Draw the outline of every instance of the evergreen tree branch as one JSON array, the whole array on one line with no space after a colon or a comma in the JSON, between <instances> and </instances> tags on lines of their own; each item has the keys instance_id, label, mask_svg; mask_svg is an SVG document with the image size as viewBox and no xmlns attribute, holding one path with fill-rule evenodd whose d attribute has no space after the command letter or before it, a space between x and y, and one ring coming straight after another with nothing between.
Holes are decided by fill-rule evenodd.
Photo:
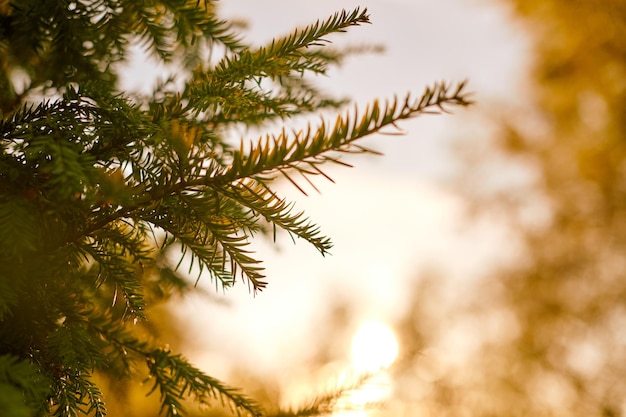
<instances>
[{"instance_id":1,"label":"evergreen tree branch","mask_svg":"<svg viewBox=\"0 0 626 417\"><path fill-rule=\"evenodd\" d=\"M80 250L94 260L98 271L96 280L94 284L98 286L105 282L109 282L113 285L112 304L116 304L119 294L125 302L125 313L128 317L137 318L144 318L145 301L143 294L143 286L138 276L134 263L139 261L148 254L142 251L137 252L133 255L126 253L126 246L137 251L140 247L132 247L133 240L136 244L135 237L131 236L137 231L132 230L123 235L119 230L115 230L115 224L111 225L100 229L85 242L83 241L77 243Z\"/></svg>"},{"instance_id":2,"label":"evergreen tree branch","mask_svg":"<svg viewBox=\"0 0 626 417\"><path fill-rule=\"evenodd\" d=\"M294 407L284 409L280 409L275 412L268 415L268 417L311 417L329 415L344 411L361 411L372 406L374 404L367 404L357 407L343 407L337 405L352 391L357 390L363 386L372 375L365 374L357 378L351 383L342 385L335 389L326 391L319 395Z\"/></svg>"},{"instance_id":3,"label":"evergreen tree branch","mask_svg":"<svg viewBox=\"0 0 626 417\"><path fill-rule=\"evenodd\" d=\"M257 403L241 394L236 390L225 385L218 380L208 376L191 365L181 355L174 355L165 350L157 349L145 353L151 378L155 378L152 391L159 389L162 403L161 412L165 412L165 417L175 417L184 409L180 399L190 395L194 397L202 404L208 405L210 400L219 400L230 408L237 416L248 415L254 417L260 417L265 414Z\"/></svg>"},{"instance_id":4,"label":"evergreen tree branch","mask_svg":"<svg viewBox=\"0 0 626 417\"><path fill-rule=\"evenodd\" d=\"M451 91L447 83L439 83L426 90L419 99L415 100L408 94L401 105L396 99L381 106L377 100L366 108L363 116L359 118L357 109L353 115L338 116L332 127L323 120L320 126L315 131L309 126L306 132L302 130L291 136L284 131L278 136L266 136L246 150L243 140L239 150L234 152L230 166L221 173L206 179L207 183L231 183L242 178L261 177L286 169L294 169L306 176L312 173L301 167L303 163L309 166L317 166L328 162L341 163L337 157L325 155L330 152L351 153L365 153L373 151L354 143L364 137L381 131L386 127L396 127L396 122L421 115L447 112L446 106L468 106L471 102L464 91L465 83L461 82Z\"/></svg>"},{"instance_id":5,"label":"evergreen tree branch","mask_svg":"<svg viewBox=\"0 0 626 417\"><path fill-rule=\"evenodd\" d=\"M106 417L106 409L101 391L90 379L92 375L87 371L75 372L64 372L63 376L56 380L55 393L56 403L52 406L51 415L55 417L77 417L80 415L92 415L95 417Z\"/></svg>"},{"instance_id":6,"label":"evergreen tree branch","mask_svg":"<svg viewBox=\"0 0 626 417\"><path fill-rule=\"evenodd\" d=\"M241 180L219 190L228 197L239 202L261 216L271 224L279 227L294 235L304 239L316 247L323 255L330 251L332 244L329 238L321 235L319 227L310 222L302 211L292 215L293 204L277 196L274 192L270 190L263 184L252 180Z\"/></svg>"},{"instance_id":7,"label":"evergreen tree branch","mask_svg":"<svg viewBox=\"0 0 626 417\"><path fill-rule=\"evenodd\" d=\"M260 48L254 51L244 50L233 56L225 56L212 70L196 72L182 96L189 100L187 108L197 115L214 107L213 113L224 114L226 120L236 120L243 123L257 123L260 116L254 116L257 112L282 117L292 114L291 110L299 106L285 106L294 100L291 97L281 105L281 96L270 98L267 94L255 91L254 85L260 85L262 77L276 80L287 77L295 73L301 76L308 71L315 73L325 73L327 67L337 56L332 54L326 55L305 49L322 45L328 41L323 38L332 33L343 32L346 28L364 23L370 23L366 8L362 11L358 8L350 13L344 10L323 22L319 21L284 38L273 40L269 46ZM238 117L228 117L236 109ZM245 84L249 81L254 81L250 87Z\"/></svg>"},{"instance_id":8,"label":"evergreen tree branch","mask_svg":"<svg viewBox=\"0 0 626 417\"><path fill-rule=\"evenodd\" d=\"M300 214L294 215L289 213L291 206L279 199L264 185L268 177L277 173L287 178L302 190L286 171L291 169L301 174L309 181L308 176L325 175L318 165L329 162L346 164L330 152L354 153L374 152L355 143L363 137L380 131L387 126L396 126L395 122L423 114L446 111L448 105L467 106L470 102L463 90L465 83L459 83L453 91L444 82L426 90L419 99L413 101L409 95L400 106L397 100L381 106L377 101L367 108L363 116L359 119L357 110L354 116L339 116L330 130L325 122L314 132L310 130L297 132L294 139L284 132L277 137L266 136L265 140L251 146L247 153L242 143L240 150L234 153L230 166L223 168L216 166L214 171L203 178L175 182L168 188L162 188L161 197L149 194L132 205L112 214L92 228L97 229L104 223L132 214L168 196L181 195L186 191L208 186L261 215L271 223L309 241L324 254L331 248L330 241L319 234L319 229ZM245 235L238 235L237 228L224 229L224 225L205 223L204 240L197 244L199 229L186 234L172 229L163 221L154 223L178 237L186 249L190 249L202 266L206 266L223 284L230 285L238 267L256 290L266 286L258 262L249 256L244 249L247 242ZM227 275L218 272L225 266L225 262L230 262L232 267ZM212 239L210 245L213 249L206 249L209 235ZM170 220L170 224L180 224L180 218L176 221ZM216 242L220 247L219 251L215 246Z\"/></svg>"},{"instance_id":9,"label":"evergreen tree branch","mask_svg":"<svg viewBox=\"0 0 626 417\"><path fill-rule=\"evenodd\" d=\"M149 379L153 380L152 388L148 395L158 390L161 396L161 412L166 417L174 417L184 412L183 399L193 396L200 404L210 405L212 400L217 400L231 409L237 416L248 415L252 417L259 417L265 414L262 409L256 402L218 380L207 375L193 366L181 355L173 354L168 350L151 348L146 342L135 339L120 329L110 329L110 326L103 323L106 327L93 327L93 329L115 345L127 356L130 351L144 359L149 371Z\"/></svg>"},{"instance_id":10,"label":"evergreen tree branch","mask_svg":"<svg viewBox=\"0 0 626 417\"><path fill-rule=\"evenodd\" d=\"M344 164L343 154L376 152L357 143L364 136L396 127L396 122L423 114L446 111L446 105L469 105L462 83L453 92L444 82L426 90L420 99L371 104L361 117L356 111L338 117L334 124L323 121L318 128L263 137L256 143L236 149L229 144L227 130L233 124L256 125L345 104L324 94L303 76L321 74L354 51L329 49L329 36L370 21L365 10L343 11L256 49L248 49L228 23L217 18L214 3L208 0L106 0L69 2L25 0L0 3L0 107L0 146L0 406L5 395L18 396L24 403L10 402L9 413L0 407L0 415L49 414L66 417L84 414L102 417L106 414L101 392L90 377L95 370L116 377L133 375L136 363L146 361L155 389L160 391L162 412L169 416L181 412L187 398L194 397L203 405L217 400L231 406L235 413L257 416L263 412L257 404L190 365L184 358L148 344L149 326L132 327L143 316L147 302L158 302L193 287L178 271L183 264L215 278L216 285L231 286L239 275L256 292L266 285L262 266L247 247L256 233L279 228L314 245L324 255L332 244L308 218L269 188L272 182L282 176L303 192L302 179L315 188L314 178L329 177L322 169L322 163ZM183 65L187 84L179 92L173 80L156 89L151 97L125 96L116 90L119 62L125 60L130 42L138 37L155 57ZM330 406L334 397L328 395L296 412L310 416ZM200 52L210 52L216 43L224 57L213 67ZM180 248L180 262L174 267L168 254ZM13 74L22 74L26 84L20 92ZM42 98L39 104L23 105L22 100Z\"/></svg>"},{"instance_id":11,"label":"evergreen tree branch","mask_svg":"<svg viewBox=\"0 0 626 417\"><path fill-rule=\"evenodd\" d=\"M153 2L143 0L125 2L123 12L115 21L118 27L130 27L132 33L138 34L147 47L163 60L168 61L172 59L176 51L193 47L201 40L209 40L220 43L232 51L240 51L246 47L233 31L231 25L227 22L216 18L214 11L214 6L207 2L204 8L198 7L197 2L188 0L163 0L159 3L164 7L154 7Z\"/></svg>"},{"instance_id":12,"label":"evergreen tree branch","mask_svg":"<svg viewBox=\"0 0 626 417\"><path fill-rule=\"evenodd\" d=\"M302 73L306 71L324 72L326 65L326 61L319 59L313 59L316 55L303 52L305 48L323 45L328 42L325 37L333 33L343 32L349 27L369 22L369 17L366 9L361 10L357 8L351 12L343 11L335 14L324 22L318 20L315 24L296 30L289 36L272 41L270 45L258 49L254 51L244 51L232 57L228 56L224 57L209 74L210 77L229 83L239 83L259 76L273 78L291 73Z\"/></svg>"},{"instance_id":13,"label":"evergreen tree branch","mask_svg":"<svg viewBox=\"0 0 626 417\"><path fill-rule=\"evenodd\" d=\"M239 230L235 229L229 224L209 223L205 221L185 230L172 230L167 224L160 222L154 222L157 226L161 227L169 233L182 245L181 249L182 255L180 260L188 259L190 272L193 265L198 265L200 275L205 269L225 287L233 286L238 268L241 272L243 277L249 281L255 291L264 288L266 284L263 280L265 276L261 274L262 268L258 266L259 262L249 256L245 248L248 243L246 237L238 235ZM192 254L190 258L185 257L188 251Z\"/></svg>"}]
</instances>

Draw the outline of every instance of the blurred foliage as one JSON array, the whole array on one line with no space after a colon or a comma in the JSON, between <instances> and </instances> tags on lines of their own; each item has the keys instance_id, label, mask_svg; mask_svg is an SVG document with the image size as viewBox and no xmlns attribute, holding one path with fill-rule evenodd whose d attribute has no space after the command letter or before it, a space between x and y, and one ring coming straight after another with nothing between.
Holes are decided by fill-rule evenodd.
<instances>
[{"instance_id":1,"label":"blurred foliage","mask_svg":"<svg viewBox=\"0 0 626 417\"><path fill-rule=\"evenodd\" d=\"M531 174L520 186L498 182L507 173L480 169L470 164L459 185L473 203L476 215L499 220L503 218L523 243L518 261L497 269L470 289L458 289L456 305L447 312L440 307L443 289L440 279L424 279L415 293L414 309L400 327L408 357L397 369L398 396L402 404L393 415L454 416L586 416L626 416L626 3L622 0L609 0L601 2L552 0L513 0L517 18L523 22L535 48L530 87L523 99L530 98L530 105L512 102L492 149L471 163L488 164L494 160L505 160L504 169L523 164ZM460 358L453 358L452 352L463 352ZM461 335L451 343L451 334Z\"/></svg>"}]
</instances>

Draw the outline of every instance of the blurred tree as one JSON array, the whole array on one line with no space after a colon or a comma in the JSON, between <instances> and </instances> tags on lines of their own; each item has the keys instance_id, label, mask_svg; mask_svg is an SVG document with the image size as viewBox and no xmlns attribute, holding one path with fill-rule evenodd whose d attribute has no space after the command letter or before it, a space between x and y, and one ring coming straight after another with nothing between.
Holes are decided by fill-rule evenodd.
<instances>
[{"instance_id":1,"label":"blurred tree","mask_svg":"<svg viewBox=\"0 0 626 417\"><path fill-rule=\"evenodd\" d=\"M451 333L455 322L472 324L462 340L481 345L460 367L447 366L422 393L417 405L437 416L626 416L626 5L623 0L610 0L602 2L547 0L512 0L535 43L531 105L516 107L508 116L492 153L477 160L487 165L495 158L504 158L512 168L519 162L538 171L523 187L494 188L494 171L471 181L479 214L496 218L506 217L524 242L520 261L496 271L464 299L468 302L453 317L438 322L438 328ZM412 340L423 340L420 349L435 343L441 331L404 326L416 333ZM413 312L411 323L438 321L423 309Z\"/></svg>"},{"instance_id":2,"label":"blurred tree","mask_svg":"<svg viewBox=\"0 0 626 417\"><path fill-rule=\"evenodd\" d=\"M231 146L227 134L239 125L265 127L271 122L343 105L345 101L326 96L304 77L308 74L324 74L329 66L340 62L346 52L328 47L328 36L370 21L365 10L344 11L257 48L243 42L228 22L218 20L213 2L176 0L0 1L0 298L0 415L7 416L106 414L105 402L94 372L117 381L143 381L161 397L154 409L167 416L182 414L188 397L205 406L219 400L237 414L262 415L260 405L197 369L156 337L150 322L146 322L146 308L194 289L194 280L178 268L182 264L220 288L231 287L240 276L255 293L266 285L262 267L246 248L252 236L282 229L313 244L324 255L332 245L308 219L269 187L274 179L284 177L302 190L298 177L312 185L312 176L326 176L320 167L323 163L344 163L339 155L373 152L356 143L365 136L391 128L400 120L468 102L461 83L453 88L441 83L427 89L421 97L372 104L363 111L339 115L335 121L303 130L264 136L254 143ZM118 79L131 42L139 41L154 58L177 65L177 77L166 78L147 96L118 90ZM316 413L329 402L320 401L302 412Z\"/></svg>"}]
</instances>

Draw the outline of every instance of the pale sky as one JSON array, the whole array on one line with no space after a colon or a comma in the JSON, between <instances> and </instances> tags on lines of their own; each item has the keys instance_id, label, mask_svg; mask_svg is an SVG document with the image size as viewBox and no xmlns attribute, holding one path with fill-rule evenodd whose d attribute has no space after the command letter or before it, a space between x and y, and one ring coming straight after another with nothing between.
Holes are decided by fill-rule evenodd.
<instances>
[{"instance_id":1,"label":"pale sky","mask_svg":"<svg viewBox=\"0 0 626 417\"><path fill-rule=\"evenodd\" d=\"M456 138L467 142L487 140L490 132L483 124L485 108L523 95L524 76L528 60L528 45L520 28L509 20L509 11L494 2L474 0L323 0L309 1L265 0L223 0L219 2L222 17L248 20L246 39L260 44L341 10L364 6L371 14L372 25L356 27L333 39L336 44L380 43L386 46L385 54L355 57L320 82L331 91L352 97L358 104L412 92L419 96L426 85L440 80L459 81L467 78L478 104L467 110L457 109L453 115L424 117L401 124L407 136L378 136L367 140L368 145L386 154L381 157L351 157L352 169L328 167L336 185L320 180L316 184L323 193L305 197L286 184L279 187L282 193L297 201L296 209L303 209L335 242L331 257L324 258L303 241L294 246L288 237L279 241L278 251L268 242L257 242L258 257L264 260L269 278L269 287L254 298L243 284L224 295L229 307L207 304L193 296L181 312L204 335L197 343L207 349L190 355L212 375L227 379L229 364L234 362L268 374L290 374L312 353L334 296L355 304L355 321L373 319L390 322L401 316L406 307L408 283L418 278L421 271L434 268L457 280L460 292L494 262L504 262L511 247L508 231L496 222L467 225L463 222L465 204L461 197L441 185L441 181L458 169L448 147Z\"/></svg>"}]
</instances>

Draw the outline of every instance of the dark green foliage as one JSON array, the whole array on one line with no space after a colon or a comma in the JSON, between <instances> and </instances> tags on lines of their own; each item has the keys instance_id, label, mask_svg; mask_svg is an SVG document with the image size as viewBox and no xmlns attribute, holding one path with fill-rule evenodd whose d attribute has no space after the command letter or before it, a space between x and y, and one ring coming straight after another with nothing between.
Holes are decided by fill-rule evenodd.
<instances>
[{"instance_id":1,"label":"dark green foliage","mask_svg":"<svg viewBox=\"0 0 626 417\"><path fill-rule=\"evenodd\" d=\"M26 360L20 360L16 356L8 355L2 355L0 358L0 409L4 415L14 417L25 417L33 415L36 410L40 408L50 394L50 381L44 378L35 365ZM22 401L15 401L19 399Z\"/></svg>"},{"instance_id":2,"label":"dark green foliage","mask_svg":"<svg viewBox=\"0 0 626 417\"><path fill-rule=\"evenodd\" d=\"M345 103L326 96L304 77L308 74L322 74L347 53L329 48L327 36L370 21L365 10L342 12L255 50L245 45L227 23L217 19L213 3L177 0L33 1L0 2L0 143L0 415L23 416L39 415L74 416L82 413L105 416L104 396L91 377L96 372L115 378L136 378L142 366L155 390L160 393L163 415L172 416L182 412L187 396L205 405L216 399L230 406L236 414L262 415L260 407L237 391L200 372L181 357L155 345L144 322L146 307L194 289L194 279L180 266L197 267L204 279L213 279L218 287L229 287L242 278L255 293L267 286L262 267L246 247L255 235L279 228L314 245L324 255L332 244L308 218L270 189L271 182L282 175L299 188L297 176L312 184L313 177L322 175L322 163L342 163L341 154L373 152L357 144L359 138L394 126L397 121L468 102L461 83L452 90L442 83L426 90L421 98L372 104L359 116L357 110L303 131L265 136L247 146L234 146L225 139L229 128L236 125L258 125ZM118 69L130 42L141 42L154 56L180 64L183 87L176 89L174 79L163 81L148 98L117 91ZM215 65L201 56L212 50L226 52ZM172 253L181 260L172 264Z\"/></svg>"}]
</instances>

